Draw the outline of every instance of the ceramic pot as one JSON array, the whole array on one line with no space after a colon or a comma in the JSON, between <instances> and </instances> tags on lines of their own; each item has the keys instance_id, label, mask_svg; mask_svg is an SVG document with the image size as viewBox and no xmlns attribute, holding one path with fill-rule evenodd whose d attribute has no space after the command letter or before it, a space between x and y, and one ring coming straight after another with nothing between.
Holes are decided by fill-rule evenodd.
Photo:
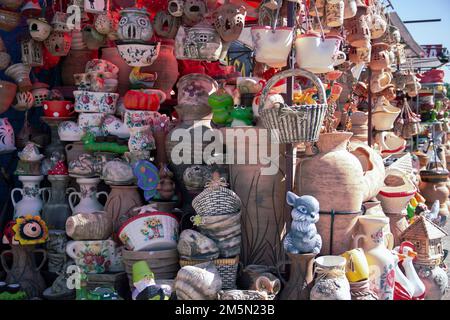
<instances>
[{"instance_id":1,"label":"ceramic pot","mask_svg":"<svg viewBox=\"0 0 450 320\"><path fill-rule=\"evenodd\" d=\"M391 105L387 99L381 97L377 99L375 108L372 115L372 123L375 130L380 131L389 131L394 127L394 123L402 110Z\"/></svg>"},{"instance_id":2,"label":"ceramic pot","mask_svg":"<svg viewBox=\"0 0 450 320\"><path fill-rule=\"evenodd\" d=\"M217 246L213 240L207 237L196 231L190 229L186 229L180 234L180 238L177 245L177 249L181 259L188 260L213 260L219 258L219 250Z\"/></svg>"},{"instance_id":3,"label":"ceramic pot","mask_svg":"<svg viewBox=\"0 0 450 320\"><path fill-rule=\"evenodd\" d=\"M13 102L16 94L17 87L18 86L13 83L6 81L1 80L0 83L0 114L1 114L7 111Z\"/></svg>"},{"instance_id":4,"label":"ceramic pot","mask_svg":"<svg viewBox=\"0 0 450 320\"><path fill-rule=\"evenodd\" d=\"M109 213L112 217L113 229L114 232L118 232L119 228L129 219L137 215L138 212L134 211L135 208L141 207L144 203L140 195L136 186L125 186L111 185L111 191L108 197L108 199L105 205L105 211Z\"/></svg>"},{"instance_id":5,"label":"ceramic pot","mask_svg":"<svg viewBox=\"0 0 450 320\"><path fill-rule=\"evenodd\" d=\"M96 16L94 24L96 31L100 33L101 34L106 35L110 33L113 29L113 23L112 18L109 13L103 13Z\"/></svg>"},{"instance_id":6,"label":"ceramic pot","mask_svg":"<svg viewBox=\"0 0 450 320\"><path fill-rule=\"evenodd\" d=\"M104 0L84 0L84 11L86 12L98 14L102 13L107 9L106 4L107 2Z\"/></svg>"},{"instance_id":7,"label":"ceramic pot","mask_svg":"<svg viewBox=\"0 0 450 320\"><path fill-rule=\"evenodd\" d=\"M58 129L58 134L61 141L80 141L82 137L83 133L81 129L78 125L78 124L72 121L64 121L59 124ZM67 161L68 163L73 159ZM66 147L67 149L67 144Z\"/></svg>"},{"instance_id":8,"label":"ceramic pot","mask_svg":"<svg viewBox=\"0 0 450 320\"><path fill-rule=\"evenodd\" d=\"M325 18L326 24L329 27L333 28L342 26L344 22L344 14L345 14L344 10L345 4L343 0L338 0L340 1L327 1L326 6L326 14Z\"/></svg>"},{"instance_id":9,"label":"ceramic pot","mask_svg":"<svg viewBox=\"0 0 450 320\"><path fill-rule=\"evenodd\" d=\"M69 217L65 224L65 229L68 236L75 240L104 240L110 237L113 231L112 226L112 218L110 214L106 212L94 212L90 213L79 213Z\"/></svg>"},{"instance_id":10,"label":"ceramic pot","mask_svg":"<svg viewBox=\"0 0 450 320\"><path fill-rule=\"evenodd\" d=\"M135 111L127 110L124 115L124 122L127 128L131 129L134 128L138 128L147 127L151 125L153 118L154 120L157 116L157 112L151 111Z\"/></svg>"},{"instance_id":11,"label":"ceramic pot","mask_svg":"<svg viewBox=\"0 0 450 320\"><path fill-rule=\"evenodd\" d=\"M354 17L346 19L344 22L344 26L346 33L347 40L350 45L354 47L367 47L370 43L371 35L367 15L367 7L358 5L356 13Z\"/></svg>"},{"instance_id":12,"label":"ceramic pot","mask_svg":"<svg viewBox=\"0 0 450 320\"><path fill-rule=\"evenodd\" d=\"M0 29L7 32L10 32L15 29L19 25L21 16L20 13L11 11L5 10L0 9Z\"/></svg>"},{"instance_id":13,"label":"ceramic pot","mask_svg":"<svg viewBox=\"0 0 450 320\"><path fill-rule=\"evenodd\" d=\"M92 50L71 50L62 63L62 70L61 74L63 83L66 86L74 86L75 84L73 74L84 73L86 64L92 57Z\"/></svg>"},{"instance_id":14,"label":"ceramic pot","mask_svg":"<svg viewBox=\"0 0 450 320\"><path fill-rule=\"evenodd\" d=\"M41 198L41 194L44 189L39 187L40 182L43 180L43 176L19 176L19 181L21 181L23 185L23 188L14 188L11 192L11 199L14 206L14 219L19 217L23 217L27 215L40 215L40 212L43 206L43 202ZM16 202L14 196L15 192L21 192L22 198L20 201Z\"/></svg>"},{"instance_id":15,"label":"ceramic pot","mask_svg":"<svg viewBox=\"0 0 450 320\"><path fill-rule=\"evenodd\" d=\"M103 211L103 206L98 202L97 198L103 194L106 198L108 195L106 191L97 192L97 186L101 180L98 178L77 178L76 180L80 187L80 192L74 192L70 193L68 198L72 214L83 213L90 213L99 211ZM79 202L75 207L75 197L77 197L81 200Z\"/></svg>"},{"instance_id":16,"label":"ceramic pot","mask_svg":"<svg viewBox=\"0 0 450 320\"><path fill-rule=\"evenodd\" d=\"M103 113L114 114L116 110L117 102L119 98L119 94L115 93L94 92L88 91L74 91L73 93L75 97L75 112L99 112Z\"/></svg>"},{"instance_id":17,"label":"ceramic pot","mask_svg":"<svg viewBox=\"0 0 450 320\"><path fill-rule=\"evenodd\" d=\"M76 265L85 273L103 273L119 269L123 269L121 253L121 249L117 248L113 240L96 240L94 241L68 241L66 248L66 252L71 258L75 260Z\"/></svg>"},{"instance_id":18,"label":"ceramic pot","mask_svg":"<svg viewBox=\"0 0 450 320\"><path fill-rule=\"evenodd\" d=\"M183 108L187 108L197 106L207 106L209 110L208 114L211 112L208 103L208 96L217 91L218 85L216 81L207 75L203 74L192 73L184 76L180 78L177 84L178 91L178 95L177 100L179 106L183 106ZM203 117L197 114L195 119L200 119ZM192 118L186 114L187 117L182 119Z\"/></svg>"},{"instance_id":19,"label":"ceramic pot","mask_svg":"<svg viewBox=\"0 0 450 320\"><path fill-rule=\"evenodd\" d=\"M388 87L391 83L392 79L392 74L388 72L382 71L373 71L371 79L370 78L371 84L371 89L372 93L378 93L382 91Z\"/></svg>"},{"instance_id":20,"label":"ceramic pot","mask_svg":"<svg viewBox=\"0 0 450 320\"><path fill-rule=\"evenodd\" d=\"M201 0L188 0L190 1L185 1L183 5L182 4L183 12L183 24L188 26L192 26L198 23L203 20L203 18L207 12L208 8L207 9L207 4L205 1Z\"/></svg>"},{"instance_id":21,"label":"ceramic pot","mask_svg":"<svg viewBox=\"0 0 450 320\"><path fill-rule=\"evenodd\" d=\"M149 41L153 35L153 31L152 24L150 20L150 14L144 9L128 8L120 11L121 18L120 19L117 34L120 40L125 41Z\"/></svg>"},{"instance_id":22,"label":"ceramic pot","mask_svg":"<svg viewBox=\"0 0 450 320\"><path fill-rule=\"evenodd\" d=\"M422 170L420 173L421 181L419 185L420 193L425 197L427 206L431 208L431 207L436 200L439 200L440 203L439 214L442 218L446 219L449 215L449 207L448 198L450 194L449 190L446 186L448 181L448 174L445 172L438 172L434 171Z\"/></svg>"},{"instance_id":23,"label":"ceramic pot","mask_svg":"<svg viewBox=\"0 0 450 320\"><path fill-rule=\"evenodd\" d=\"M315 259L315 271L316 277L315 282L310 294L310 300L351 300L350 287L349 283L345 275L345 271L346 259L339 256L322 256Z\"/></svg>"},{"instance_id":24,"label":"ceramic pot","mask_svg":"<svg viewBox=\"0 0 450 320\"><path fill-rule=\"evenodd\" d=\"M50 90L48 89L48 85L44 83L34 83L33 86L32 92L34 99L34 107L41 107L43 106L43 102L47 100Z\"/></svg>"},{"instance_id":25,"label":"ceramic pot","mask_svg":"<svg viewBox=\"0 0 450 320\"><path fill-rule=\"evenodd\" d=\"M366 47L362 47L356 48L358 47L350 47L349 60L352 62L356 64L365 63L369 63L371 58L371 45L369 44L370 45Z\"/></svg>"},{"instance_id":26,"label":"ceramic pot","mask_svg":"<svg viewBox=\"0 0 450 320\"><path fill-rule=\"evenodd\" d=\"M314 260L317 255L312 253L306 254L299 254L287 253L289 258L290 266L290 276L288 281L284 283L284 287L281 293L280 298L282 300L310 300L310 292L313 286L314 274Z\"/></svg>"},{"instance_id":27,"label":"ceramic pot","mask_svg":"<svg viewBox=\"0 0 450 320\"><path fill-rule=\"evenodd\" d=\"M188 29L182 26L178 30L175 40L175 55L178 60L194 60L217 61L219 58L222 51L222 41L219 35L211 25L205 24L200 24Z\"/></svg>"},{"instance_id":28,"label":"ceramic pot","mask_svg":"<svg viewBox=\"0 0 450 320\"><path fill-rule=\"evenodd\" d=\"M376 13L372 14L371 14L370 18L370 23L371 39L378 39L382 37L385 33L388 25L386 21L380 14Z\"/></svg>"},{"instance_id":29,"label":"ceramic pot","mask_svg":"<svg viewBox=\"0 0 450 320\"><path fill-rule=\"evenodd\" d=\"M438 266L423 265L419 264L414 264L414 266L420 279L421 279L426 288L425 295L425 300L441 300L445 294L447 289L448 283L448 275L443 269Z\"/></svg>"},{"instance_id":30,"label":"ceramic pot","mask_svg":"<svg viewBox=\"0 0 450 320\"><path fill-rule=\"evenodd\" d=\"M18 63L13 65L12 65L5 70L5 75L6 75L14 80L18 86L20 92L21 91L30 91L32 88L30 77L31 66L26 65L22 63Z\"/></svg>"},{"instance_id":31,"label":"ceramic pot","mask_svg":"<svg viewBox=\"0 0 450 320\"><path fill-rule=\"evenodd\" d=\"M238 39L244 27L245 23L245 19L247 12L245 6L239 6L231 3L227 3L219 7L217 11L215 11L214 18L214 25L221 38L226 42L230 42Z\"/></svg>"},{"instance_id":32,"label":"ceramic pot","mask_svg":"<svg viewBox=\"0 0 450 320\"><path fill-rule=\"evenodd\" d=\"M369 278L371 283L371 287L381 300L393 300L394 289L395 261L393 256L390 251L393 246L393 235L390 233L385 233L383 230L385 226L389 223L389 219L385 217L367 216L363 216L358 219L364 233L354 236L354 248L359 247L359 240L363 239L361 248L364 250L369 266L370 273ZM388 240L388 248L386 248L385 240Z\"/></svg>"},{"instance_id":33,"label":"ceramic pot","mask_svg":"<svg viewBox=\"0 0 450 320\"><path fill-rule=\"evenodd\" d=\"M40 273L40 269L45 265L47 255L46 251L42 249L37 249L32 245L12 245L10 250L6 250L1 253L1 261L3 268L7 273L6 280L7 283L16 283L20 284L21 288L26 292L28 299L40 297L45 289L46 285L44 280ZM36 253L41 253L43 257L40 264L38 265L35 257ZM12 264L10 267L7 263L7 256L12 254Z\"/></svg>"},{"instance_id":34,"label":"ceramic pot","mask_svg":"<svg viewBox=\"0 0 450 320\"><path fill-rule=\"evenodd\" d=\"M176 216L168 213L158 212L153 212L151 213L143 213L135 216L125 222L120 228L118 232L119 238L128 250L139 251L162 250L167 250L176 248L179 231L179 224Z\"/></svg>"},{"instance_id":35,"label":"ceramic pot","mask_svg":"<svg viewBox=\"0 0 450 320\"><path fill-rule=\"evenodd\" d=\"M48 200L43 207L42 212L42 217L50 230L53 229L61 230L64 229L67 218L70 217L71 213L70 207L67 198L67 193L66 189L68 185L69 181L69 176L65 175L48 175L48 179L51 184L51 189L45 189L49 191Z\"/></svg>"},{"instance_id":36,"label":"ceramic pot","mask_svg":"<svg viewBox=\"0 0 450 320\"><path fill-rule=\"evenodd\" d=\"M154 88L160 89L165 93L167 98L171 98L171 92L174 86L177 81L179 73L178 70L178 64L176 58L174 54L174 41L167 39L162 39L159 54L154 63L150 66L142 68L143 72L155 72L158 76L154 85Z\"/></svg>"},{"instance_id":37,"label":"ceramic pot","mask_svg":"<svg viewBox=\"0 0 450 320\"><path fill-rule=\"evenodd\" d=\"M142 67L152 65L156 60L160 50L160 42L152 44L126 44L118 44L117 49L120 55L127 65L133 67Z\"/></svg>"},{"instance_id":38,"label":"ceramic pot","mask_svg":"<svg viewBox=\"0 0 450 320\"><path fill-rule=\"evenodd\" d=\"M274 31L271 27L261 26L256 26L251 28L251 33L254 46L255 56L256 61L267 64L268 66L276 68L287 66L287 59L292 47L293 37L293 29L289 27L277 27Z\"/></svg>"},{"instance_id":39,"label":"ceramic pot","mask_svg":"<svg viewBox=\"0 0 450 320\"><path fill-rule=\"evenodd\" d=\"M66 232L62 229L63 230L50 230L49 233L49 237L45 245L48 252L48 253L59 254L63 254L65 255L67 240Z\"/></svg>"},{"instance_id":40,"label":"ceramic pot","mask_svg":"<svg viewBox=\"0 0 450 320\"><path fill-rule=\"evenodd\" d=\"M71 33L66 32L62 32L53 30L48 38L44 42L46 49L50 52L52 56L66 56L69 52L71 47L72 37Z\"/></svg>"},{"instance_id":41,"label":"ceramic pot","mask_svg":"<svg viewBox=\"0 0 450 320\"><path fill-rule=\"evenodd\" d=\"M44 115L47 117L58 118L63 118L72 116L74 113L74 105L69 101L60 101L55 100L51 101L44 101L43 104Z\"/></svg>"},{"instance_id":42,"label":"ceramic pot","mask_svg":"<svg viewBox=\"0 0 450 320\"><path fill-rule=\"evenodd\" d=\"M103 121L105 115L102 113L80 113L79 117L78 118L78 126L82 129L86 128L93 127L93 126L98 127L102 125Z\"/></svg>"},{"instance_id":43,"label":"ceramic pot","mask_svg":"<svg viewBox=\"0 0 450 320\"><path fill-rule=\"evenodd\" d=\"M371 56L371 60L369 65L371 69L376 71L379 70L387 69L389 68L392 61L391 62L389 51L390 47L388 44L384 43L373 43L372 46Z\"/></svg>"},{"instance_id":44,"label":"ceramic pot","mask_svg":"<svg viewBox=\"0 0 450 320\"><path fill-rule=\"evenodd\" d=\"M324 41L318 34L308 33L307 34L299 35L295 41L296 51L296 57L299 67L314 73L326 73L335 69L333 67L341 64L347 59L345 53L339 50L342 38L338 36L325 36Z\"/></svg>"}]
</instances>

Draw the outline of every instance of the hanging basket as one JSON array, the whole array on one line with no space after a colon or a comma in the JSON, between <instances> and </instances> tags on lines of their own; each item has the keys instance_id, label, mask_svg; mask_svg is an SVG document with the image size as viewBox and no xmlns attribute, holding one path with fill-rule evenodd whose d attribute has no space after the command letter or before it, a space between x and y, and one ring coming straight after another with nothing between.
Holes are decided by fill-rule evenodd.
<instances>
[{"instance_id":1,"label":"hanging basket","mask_svg":"<svg viewBox=\"0 0 450 320\"><path fill-rule=\"evenodd\" d=\"M287 70L277 74L268 81L262 92L259 108L259 112L263 125L270 130L279 143L287 143L314 142L318 140L321 128L327 111L326 96L324 87L320 79L312 73L303 69ZM283 79L291 76L301 76L307 78L312 81L318 90L319 99L323 103L312 105L289 105L285 104L280 106L279 108L263 109L264 104L271 87Z\"/></svg>"}]
</instances>

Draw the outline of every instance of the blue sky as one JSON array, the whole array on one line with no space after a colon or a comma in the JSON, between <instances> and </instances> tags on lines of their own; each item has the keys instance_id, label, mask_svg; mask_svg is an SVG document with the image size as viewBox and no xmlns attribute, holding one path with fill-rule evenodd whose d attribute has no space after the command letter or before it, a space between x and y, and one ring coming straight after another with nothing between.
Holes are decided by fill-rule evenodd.
<instances>
[{"instance_id":1,"label":"blue sky","mask_svg":"<svg viewBox=\"0 0 450 320\"><path fill-rule=\"evenodd\" d=\"M429 0L425 1L421 0L390 0L395 10L403 21L409 20L442 19L442 22L405 24L406 26L416 41L419 45L434 44L441 44L450 49L450 0ZM446 81L450 83L450 68L445 66Z\"/></svg>"}]
</instances>

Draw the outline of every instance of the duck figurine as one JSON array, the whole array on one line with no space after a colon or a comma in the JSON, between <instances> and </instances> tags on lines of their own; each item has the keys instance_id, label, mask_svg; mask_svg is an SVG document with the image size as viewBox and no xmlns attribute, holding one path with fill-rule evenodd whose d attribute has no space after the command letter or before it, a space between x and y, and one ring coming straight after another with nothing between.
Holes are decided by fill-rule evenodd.
<instances>
[{"instance_id":1,"label":"duck figurine","mask_svg":"<svg viewBox=\"0 0 450 320\"><path fill-rule=\"evenodd\" d=\"M151 88L154 86L155 82L157 79L157 74L156 72L152 73L145 73L140 71L141 67L133 67L131 72L129 76L129 80L131 84L131 88L136 89L147 88Z\"/></svg>"},{"instance_id":2,"label":"duck figurine","mask_svg":"<svg viewBox=\"0 0 450 320\"><path fill-rule=\"evenodd\" d=\"M395 263L395 277L394 296L394 300L412 300L412 296L414 292L414 286L408 279L400 269L399 264L406 257L399 252L399 246L392 251Z\"/></svg>"},{"instance_id":3,"label":"duck figurine","mask_svg":"<svg viewBox=\"0 0 450 320\"><path fill-rule=\"evenodd\" d=\"M426 289L424 284L418 275L413 265L413 261L417 255L414 245L410 241L405 241L400 244L399 250L400 254L403 254L404 258L400 263L404 270L404 272L411 285L413 290L412 295L412 300L424 300L425 294Z\"/></svg>"}]
</instances>

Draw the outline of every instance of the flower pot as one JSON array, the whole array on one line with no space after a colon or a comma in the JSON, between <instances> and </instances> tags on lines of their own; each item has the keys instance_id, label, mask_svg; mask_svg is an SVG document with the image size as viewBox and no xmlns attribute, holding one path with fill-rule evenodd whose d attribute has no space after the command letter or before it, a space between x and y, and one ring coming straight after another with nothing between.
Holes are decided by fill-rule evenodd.
<instances>
[{"instance_id":1,"label":"flower pot","mask_svg":"<svg viewBox=\"0 0 450 320\"><path fill-rule=\"evenodd\" d=\"M317 276L313 287L311 290L310 296L311 300L351 300L350 287L349 283L345 275L345 271L346 259L339 256L322 256L315 259L315 273Z\"/></svg>"},{"instance_id":2,"label":"flower pot","mask_svg":"<svg viewBox=\"0 0 450 320\"><path fill-rule=\"evenodd\" d=\"M201 24L201 23L191 28L180 27L175 38L175 55L178 60L195 60L214 61L218 60L222 51L222 41L219 35L213 27L207 24Z\"/></svg>"},{"instance_id":3,"label":"flower pot","mask_svg":"<svg viewBox=\"0 0 450 320\"><path fill-rule=\"evenodd\" d=\"M293 37L293 29L289 27L278 27L274 29L264 26L256 26L251 28L251 33L254 46L255 56L256 61L267 64L268 66L276 68L287 66L287 59L292 47Z\"/></svg>"},{"instance_id":4,"label":"flower pot","mask_svg":"<svg viewBox=\"0 0 450 320\"><path fill-rule=\"evenodd\" d=\"M1 80L0 83L0 114L1 114L7 111L13 102L16 94L17 86L16 84L6 81Z\"/></svg>"},{"instance_id":5,"label":"flower pot","mask_svg":"<svg viewBox=\"0 0 450 320\"><path fill-rule=\"evenodd\" d=\"M120 55L118 51L117 47L111 47L109 48L103 48L101 57L105 60L109 61L118 67L118 91L122 97L129 88L129 76L131 71L131 67L127 65ZM164 48L161 46L161 50ZM154 63L152 67L155 65Z\"/></svg>"},{"instance_id":6,"label":"flower pot","mask_svg":"<svg viewBox=\"0 0 450 320\"><path fill-rule=\"evenodd\" d=\"M384 157L395 154L402 153L406 146L406 140L402 137L397 136L392 132L384 131L380 133L377 133L375 137L375 141L379 144L383 158Z\"/></svg>"},{"instance_id":7,"label":"flower pot","mask_svg":"<svg viewBox=\"0 0 450 320\"><path fill-rule=\"evenodd\" d=\"M388 100L382 97L379 97L372 115L372 124L375 130L380 131L389 131L394 127L394 123L402 110L391 105Z\"/></svg>"},{"instance_id":8,"label":"flower pot","mask_svg":"<svg viewBox=\"0 0 450 320\"><path fill-rule=\"evenodd\" d=\"M245 23L245 19L247 12L245 6L240 6L230 3L226 3L218 8L215 14L214 19L214 25L221 38L226 42L230 42L238 39L244 27Z\"/></svg>"},{"instance_id":9,"label":"flower pot","mask_svg":"<svg viewBox=\"0 0 450 320\"><path fill-rule=\"evenodd\" d=\"M218 89L218 85L216 81L210 77L204 74L191 73L184 76L180 78L177 84L178 92L178 105L184 108L188 108L196 106L202 107L207 106L209 110L208 114L211 112L208 103L208 97ZM186 118L202 119L202 115L198 115L194 118L194 115L190 116L191 114L189 111L189 114L185 114ZM206 114L206 108L205 111Z\"/></svg>"},{"instance_id":10,"label":"flower pot","mask_svg":"<svg viewBox=\"0 0 450 320\"><path fill-rule=\"evenodd\" d=\"M374 43L373 45L372 43L371 60L369 66L374 71L382 70L387 69L389 68L392 61L391 62L389 51L390 47L388 44L384 43Z\"/></svg>"},{"instance_id":11,"label":"flower pot","mask_svg":"<svg viewBox=\"0 0 450 320\"><path fill-rule=\"evenodd\" d=\"M60 101L54 100L56 101L44 101L43 104L44 115L47 117L59 118L63 117L69 117L73 115L75 111L74 112L74 107L72 102L68 101Z\"/></svg>"},{"instance_id":12,"label":"flower pot","mask_svg":"<svg viewBox=\"0 0 450 320\"><path fill-rule=\"evenodd\" d=\"M420 175L421 181L419 185L420 193L425 197L427 206L431 207L437 199L440 203L439 214L443 219L449 216L449 206L448 199L450 190L446 187L448 180L448 173L444 171L441 172L429 170L421 170Z\"/></svg>"}]
</instances>

